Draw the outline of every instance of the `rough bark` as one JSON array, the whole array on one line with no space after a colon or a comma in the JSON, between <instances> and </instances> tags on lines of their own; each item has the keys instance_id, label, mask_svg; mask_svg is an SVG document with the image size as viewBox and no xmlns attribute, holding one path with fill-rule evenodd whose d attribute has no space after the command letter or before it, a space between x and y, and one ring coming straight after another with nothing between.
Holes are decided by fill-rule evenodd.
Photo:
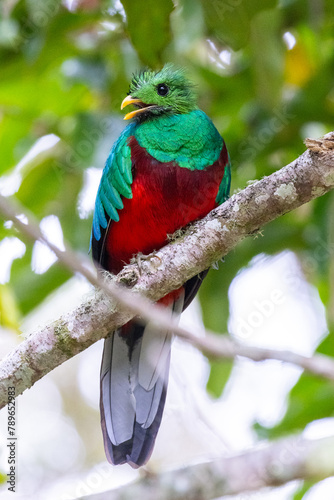
<instances>
[{"instance_id":1,"label":"rough bark","mask_svg":"<svg viewBox=\"0 0 334 500\"><path fill-rule=\"evenodd\" d=\"M30 336L5 358L0 365L0 408L7 403L7 387L15 385L17 396L54 368L123 324L136 314L147 320L154 320L157 324L172 326L176 333L186 338L192 337L189 332L176 327L176 322L154 308L150 308L140 294L155 301L177 288L194 275L205 269L231 251L239 241L256 232L267 223L313 199L326 193L334 187L334 132L317 141L308 141L309 149L293 162L275 173L254 183L235 195L203 219L191 225L167 246L163 248L150 260L142 261L140 274L136 263L128 266L115 278L115 283L123 284L137 295L123 294L110 283L103 287L104 291L118 299L113 301L100 292L86 300L80 307ZM53 248L59 259L72 270L82 272L95 286L100 284L94 273L85 262L79 260L69 252L63 252ZM16 219L5 200L0 197L0 211L5 218L12 218L21 230L32 237L45 241L37 229L23 223ZM219 340L208 339L192 341L211 355L219 354ZM120 303L127 306L127 311L116 306Z\"/></svg>"}]
</instances>

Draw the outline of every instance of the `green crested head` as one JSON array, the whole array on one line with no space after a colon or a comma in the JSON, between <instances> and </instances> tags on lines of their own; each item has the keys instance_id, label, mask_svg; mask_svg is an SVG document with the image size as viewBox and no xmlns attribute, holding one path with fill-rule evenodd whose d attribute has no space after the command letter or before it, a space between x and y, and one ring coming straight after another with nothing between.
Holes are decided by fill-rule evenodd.
<instances>
[{"instance_id":1,"label":"green crested head","mask_svg":"<svg viewBox=\"0 0 334 500\"><path fill-rule=\"evenodd\" d=\"M184 72L180 69L175 68L172 64L166 64L160 71L156 72L149 70L144 71L134 76L130 85L128 96L123 100L121 109L130 104L135 106L136 110L127 114L124 119L136 118L142 120L165 114L181 114L188 113L193 110L197 109L196 100L193 84L185 77Z\"/></svg>"}]
</instances>

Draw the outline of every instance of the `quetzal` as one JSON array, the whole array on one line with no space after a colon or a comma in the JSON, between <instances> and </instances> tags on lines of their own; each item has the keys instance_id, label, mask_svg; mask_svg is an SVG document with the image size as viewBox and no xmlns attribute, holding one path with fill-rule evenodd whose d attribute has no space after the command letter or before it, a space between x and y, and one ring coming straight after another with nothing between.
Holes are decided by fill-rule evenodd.
<instances>
[{"instance_id":1,"label":"quetzal","mask_svg":"<svg viewBox=\"0 0 334 500\"><path fill-rule=\"evenodd\" d=\"M133 104L136 109L125 116L125 120L132 119L113 146L104 168L96 199L91 242L93 258L101 267L116 274L138 253L149 254L165 245L169 236L192 221L204 216L228 197L230 185L230 166L228 153L224 141L207 115L197 107L193 85L185 77L183 71L168 64L159 72L145 71L133 77L128 94L120 108ZM128 463L134 468L146 463L152 452L164 409L169 371L171 334L157 335L150 324L143 326L132 320L105 340L101 371L101 391L100 400L101 422L107 459L114 464ZM183 311L193 299L207 270L191 279L178 290L167 295L160 302L175 312Z\"/></svg>"}]
</instances>

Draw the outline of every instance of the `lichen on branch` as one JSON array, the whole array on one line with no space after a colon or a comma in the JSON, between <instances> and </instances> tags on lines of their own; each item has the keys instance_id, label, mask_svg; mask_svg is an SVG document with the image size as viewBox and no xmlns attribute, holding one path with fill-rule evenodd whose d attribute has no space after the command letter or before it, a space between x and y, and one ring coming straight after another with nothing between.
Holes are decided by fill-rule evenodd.
<instances>
[{"instance_id":1,"label":"lichen on branch","mask_svg":"<svg viewBox=\"0 0 334 500\"><path fill-rule=\"evenodd\" d=\"M334 131L320 140L307 142L310 148L294 161L276 172L252 184L232 197L201 220L190 225L179 237L155 253L154 266L150 260L142 260L140 272L137 264L128 265L111 281L102 280L89 261L68 249L63 252L48 241L29 216L27 225L16 216L23 213L25 209L0 195L0 212L5 219L11 219L21 232L32 239L41 241L49 246L57 256L60 262L74 272L79 272L101 291L90 297L75 310L28 337L0 363L0 407L6 404L7 387L15 384L17 396L54 368L117 328L136 315L147 321L152 321L159 326L171 328L178 335L191 342L208 355L222 357L232 357L240 354L256 359L256 352L252 354L230 342L210 336L205 339L196 338L192 333L180 327L160 307L151 305L147 300L156 301L220 259L246 237L253 234L270 221L333 189L334 185ZM298 364L304 368L329 378L333 378L333 363L327 358L322 369L320 359L307 358L289 353L285 356L287 362ZM124 285L137 295L125 293ZM284 360L284 354L277 353L276 359ZM265 354L259 351L259 358Z\"/></svg>"}]
</instances>

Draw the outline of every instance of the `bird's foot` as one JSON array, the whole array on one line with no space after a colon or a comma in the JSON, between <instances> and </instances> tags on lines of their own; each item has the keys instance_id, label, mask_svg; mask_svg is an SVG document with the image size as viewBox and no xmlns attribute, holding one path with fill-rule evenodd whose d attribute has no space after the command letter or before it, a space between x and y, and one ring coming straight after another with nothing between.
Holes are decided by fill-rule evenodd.
<instances>
[{"instance_id":1,"label":"bird's foot","mask_svg":"<svg viewBox=\"0 0 334 500\"><path fill-rule=\"evenodd\" d=\"M257 229L257 230L251 233L253 237L253 239L257 239L259 236L263 237L264 235L263 230L259 229Z\"/></svg>"},{"instance_id":2,"label":"bird's foot","mask_svg":"<svg viewBox=\"0 0 334 500\"><path fill-rule=\"evenodd\" d=\"M129 269L126 267L125 269L121 270L117 277L120 283L128 287L133 287L137 282L141 276L141 275L138 269L133 267Z\"/></svg>"},{"instance_id":3,"label":"bird's foot","mask_svg":"<svg viewBox=\"0 0 334 500\"><path fill-rule=\"evenodd\" d=\"M169 242L177 240L179 238L185 234L186 230L185 228L180 228L175 231L175 232L171 234L167 234L167 238Z\"/></svg>"},{"instance_id":4,"label":"bird's foot","mask_svg":"<svg viewBox=\"0 0 334 500\"><path fill-rule=\"evenodd\" d=\"M149 261L152 266L156 269L160 265L161 261L161 258L157 255L157 251L154 251L149 254L145 255L140 252L131 259L130 262L132 264L137 264L138 268L139 274L142 275L143 269L142 265L143 261ZM156 259L160 262L156 263L153 263L153 259Z\"/></svg>"},{"instance_id":5,"label":"bird's foot","mask_svg":"<svg viewBox=\"0 0 334 500\"><path fill-rule=\"evenodd\" d=\"M223 256L220 260L216 261L211 264L211 269L218 270L219 268L219 266L220 262L224 263L225 261L224 257Z\"/></svg>"}]
</instances>

